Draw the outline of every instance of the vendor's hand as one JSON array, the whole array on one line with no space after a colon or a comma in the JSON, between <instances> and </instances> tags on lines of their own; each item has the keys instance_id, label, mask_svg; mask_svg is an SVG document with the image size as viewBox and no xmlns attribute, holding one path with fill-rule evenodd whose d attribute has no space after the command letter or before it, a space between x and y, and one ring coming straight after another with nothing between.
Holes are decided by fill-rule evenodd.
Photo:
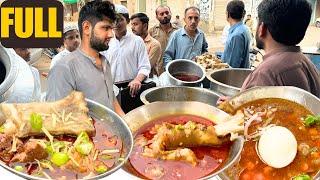
<instances>
[{"instance_id":1,"label":"vendor's hand","mask_svg":"<svg viewBox=\"0 0 320 180\"><path fill-rule=\"evenodd\" d=\"M219 97L219 98L216 104L219 105L224 102L230 99L230 97L228 96L223 96Z\"/></svg>"},{"instance_id":2,"label":"vendor's hand","mask_svg":"<svg viewBox=\"0 0 320 180\"><path fill-rule=\"evenodd\" d=\"M130 95L133 97L135 97L140 89L141 87L141 82L139 80L135 79L131 81L128 86L130 87Z\"/></svg>"}]
</instances>

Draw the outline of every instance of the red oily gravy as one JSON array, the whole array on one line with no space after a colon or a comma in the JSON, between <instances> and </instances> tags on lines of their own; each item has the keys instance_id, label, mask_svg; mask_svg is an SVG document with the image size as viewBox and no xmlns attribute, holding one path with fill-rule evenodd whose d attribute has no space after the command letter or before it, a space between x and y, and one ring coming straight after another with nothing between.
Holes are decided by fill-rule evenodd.
<instances>
[{"instance_id":1,"label":"red oily gravy","mask_svg":"<svg viewBox=\"0 0 320 180\"><path fill-rule=\"evenodd\" d=\"M197 81L201 78L198 76L186 73L175 73L173 76L178 79L182 81L190 82Z\"/></svg>"},{"instance_id":2,"label":"red oily gravy","mask_svg":"<svg viewBox=\"0 0 320 180\"><path fill-rule=\"evenodd\" d=\"M112 168L117 162L120 157L122 152L123 144L121 138L113 133L111 127L106 127L106 124L99 120L95 120L93 117L95 129L96 130L95 135L91 137L92 140L96 149L102 150L105 149L118 149L121 151L118 153L114 153L111 155L115 158L105 160L98 157L99 162L100 161L109 168ZM68 169L63 169L53 166L55 171L51 171L48 169L44 169L44 172L48 174L51 177L56 179L60 178L65 179L79 179L85 177L88 173L84 174L77 172L72 171ZM24 173L34 176L38 176L37 173L38 166L37 162L27 163L12 163L4 161L9 167L13 168L18 165L24 167L25 169ZM74 136L62 135L59 136L55 136L56 139L63 141L73 142L77 139ZM29 138L24 139L26 142ZM41 138L46 139L45 136ZM0 160L3 160L0 156ZM90 164L91 167L94 164Z\"/></svg>"},{"instance_id":3,"label":"red oily gravy","mask_svg":"<svg viewBox=\"0 0 320 180\"><path fill-rule=\"evenodd\" d=\"M160 159L146 157L142 155L143 147L135 144L133 151L129 159L132 166L137 172L145 178L149 179L153 179L158 178L153 176L148 172L155 170L159 170L163 172L163 174L160 178L162 179L195 179L203 177L212 173L220 168L225 162L228 156L231 143L223 145L219 147L200 147L190 148L196 155L198 162L196 166L194 166L189 163L181 161L160 160ZM135 139L139 136L143 136L150 140L154 135L148 132L157 124L160 124L165 122L175 124L184 124L191 121L205 125L214 125L213 122L204 118L192 115L173 115L159 118L146 124L139 129L136 134Z\"/></svg>"}]
</instances>

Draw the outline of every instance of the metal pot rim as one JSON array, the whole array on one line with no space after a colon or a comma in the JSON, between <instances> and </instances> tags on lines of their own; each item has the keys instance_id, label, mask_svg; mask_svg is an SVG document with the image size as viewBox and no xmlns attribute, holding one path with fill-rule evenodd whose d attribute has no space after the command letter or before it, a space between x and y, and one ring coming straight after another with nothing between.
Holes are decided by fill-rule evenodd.
<instances>
[{"instance_id":1,"label":"metal pot rim","mask_svg":"<svg viewBox=\"0 0 320 180\"><path fill-rule=\"evenodd\" d=\"M320 111L317 105L320 104L320 99L311 93L303 89L293 86L256 86L258 87L253 87L234 96L229 99L230 104L234 107L232 108L237 108L246 103L252 101L259 99L268 98L279 98L289 100L299 104L310 110L311 112L316 113L320 113Z\"/></svg>"},{"instance_id":2,"label":"metal pot rim","mask_svg":"<svg viewBox=\"0 0 320 180\"><path fill-rule=\"evenodd\" d=\"M220 96L222 96L217 93L208 89L203 88L199 87L182 86L164 86L160 87L154 87L146 90L142 92L140 96L140 100L145 104L149 104L154 102L150 102L146 99L146 95L150 93L151 91L155 91L159 89L169 88L186 89L193 89L198 90L209 93L214 94L220 97Z\"/></svg>"},{"instance_id":3,"label":"metal pot rim","mask_svg":"<svg viewBox=\"0 0 320 180\"><path fill-rule=\"evenodd\" d=\"M203 81L205 77L205 72L204 68L195 62L191 60L187 59L177 59L170 61L166 66L166 72L170 78L171 78L180 83L189 84L194 84L199 83ZM196 81L188 82L190 81L183 81L178 79L171 75L171 73L169 73L169 68L171 64L176 63L178 62L183 62L190 63L200 68L202 72L202 77L200 77L200 79Z\"/></svg>"},{"instance_id":4,"label":"metal pot rim","mask_svg":"<svg viewBox=\"0 0 320 180\"><path fill-rule=\"evenodd\" d=\"M227 165L215 172L206 176L206 177L201 178L198 180L203 180L211 178L216 176L220 176L220 174L224 173L226 169L227 170L228 169L235 164L236 160L237 162L240 157L241 159L241 155L245 141L243 136L239 136L235 139L234 139L232 143L235 143L236 141L240 141L241 148L240 148L241 150L236 153L235 158L231 159L233 160L227 164ZM230 152L229 153L230 155Z\"/></svg>"},{"instance_id":5,"label":"metal pot rim","mask_svg":"<svg viewBox=\"0 0 320 180\"><path fill-rule=\"evenodd\" d=\"M3 61L5 60L3 59L8 59L8 63L10 64L10 68L8 69L6 69L6 76L4 80L0 85L0 96L6 92L14 83L16 79L18 74L18 70L17 63L12 63L13 59L12 55L5 50L2 46L0 43L0 54L4 55L0 57L2 60ZM3 57L3 56L7 56L8 57ZM5 66L4 62L3 65ZM6 66L5 68L7 68Z\"/></svg>"},{"instance_id":6,"label":"metal pot rim","mask_svg":"<svg viewBox=\"0 0 320 180\"><path fill-rule=\"evenodd\" d=\"M223 87L231 89L238 91L242 90L241 89L241 88L236 87L225 84L212 78L211 75L217 72L224 71L229 71L234 70L239 71L237 70L245 71L249 71L253 72L252 71L251 69L241 68L227 68L225 69L220 69L211 71L207 73L206 72L206 76L209 80L210 81L215 83Z\"/></svg>"}]
</instances>

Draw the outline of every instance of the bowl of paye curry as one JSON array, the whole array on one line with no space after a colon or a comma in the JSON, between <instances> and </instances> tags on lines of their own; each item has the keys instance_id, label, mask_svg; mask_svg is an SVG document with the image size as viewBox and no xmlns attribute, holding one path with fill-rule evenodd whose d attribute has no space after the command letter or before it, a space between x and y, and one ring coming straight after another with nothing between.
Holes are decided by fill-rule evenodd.
<instances>
[{"instance_id":1,"label":"bowl of paye curry","mask_svg":"<svg viewBox=\"0 0 320 180\"><path fill-rule=\"evenodd\" d=\"M222 174L223 179L289 179L297 179L302 177L310 179L315 178L320 168L320 117L316 115L320 113L320 100L310 93L295 87L277 86L279 87L259 87L250 89L239 94L231 98L228 102L219 107L231 114L242 113L246 119L244 133L245 143L238 163L237 163ZM293 146L289 142L292 138L284 139L283 143L276 143L282 140L281 133L277 134L272 134L273 142L268 141L269 144L261 145L260 140L268 134L267 132L274 127L282 127L273 129L284 129L289 132L287 138L293 135ZM293 158L290 162L286 162L288 159L281 160L277 159L277 165L275 165L269 160L276 156L284 149L293 153ZM266 152L264 148L279 148L281 146L279 150ZM261 157L261 152L268 155ZM273 146L277 144L277 147Z\"/></svg>"}]
</instances>

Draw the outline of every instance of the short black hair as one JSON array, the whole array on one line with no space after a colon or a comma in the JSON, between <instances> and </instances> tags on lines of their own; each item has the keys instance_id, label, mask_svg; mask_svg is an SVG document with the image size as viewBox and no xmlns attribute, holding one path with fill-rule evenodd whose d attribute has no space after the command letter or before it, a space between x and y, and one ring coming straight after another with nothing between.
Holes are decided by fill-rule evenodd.
<instances>
[{"instance_id":1,"label":"short black hair","mask_svg":"<svg viewBox=\"0 0 320 180\"><path fill-rule=\"evenodd\" d=\"M305 33L310 22L312 11L311 5L305 0L263 0L258 7L258 14L259 24L264 23L269 31L274 40L282 44L289 46L295 45L301 42L305 35Z\"/></svg>"},{"instance_id":2,"label":"short black hair","mask_svg":"<svg viewBox=\"0 0 320 180\"><path fill-rule=\"evenodd\" d=\"M144 24L148 24L149 23L149 19L147 15L144 13L137 13L133 15L130 17L130 20L132 20L136 18L137 18Z\"/></svg>"},{"instance_id":3,"label":"short black hair","mask_svg":"<svg viewBox=\"0 0 320 180\"><path fill-rule=\"evenodd\" d=\"M200 9L199 8L194 6L189 6L191 7L186 8L184 13L186 16L187 11L189 11L191 9L195 10L199 12L199 16L200 14Z\"/></svg>"},{"instance_id":4,"label":"short black hair","mask_svg":"<svg viewBox=\"0 0 320 180\"><path fill-rule=\"evenodd\" d=\"M157 7L155 11L156 16L157 14L157 12L160 7L167 7L171 13L171 10L169 6L165 5L161 5Z\"/></svg>"},{"instance_id":5,"label":"short black hair","mask_svg":"<svg viewBox=\"0 0 320 180\"><path fill-rule=\"evenodd\" d=\"M89 21L93 27L96 23L103 20L106 16L112 22L116 20L116 16L115 9L114 5L108 1L93 1L86 3L81 9L79 14L78 25L81 38L83 33L82 24L85 21Z\"/></svg>"},{"instance_id":6,"label":"short black hair","mask_svg":"<svg viewBox=\"0 0 320 180\"><path fill-rule=\"evenodd\" d=\"M236 20L240 20L244 17L245 11L245 6L243 2L244 1L238 0L234 0L230 1L227 5L227 6L226 10L228 14L231 18Z\"/></svg>"}]
</instances>

